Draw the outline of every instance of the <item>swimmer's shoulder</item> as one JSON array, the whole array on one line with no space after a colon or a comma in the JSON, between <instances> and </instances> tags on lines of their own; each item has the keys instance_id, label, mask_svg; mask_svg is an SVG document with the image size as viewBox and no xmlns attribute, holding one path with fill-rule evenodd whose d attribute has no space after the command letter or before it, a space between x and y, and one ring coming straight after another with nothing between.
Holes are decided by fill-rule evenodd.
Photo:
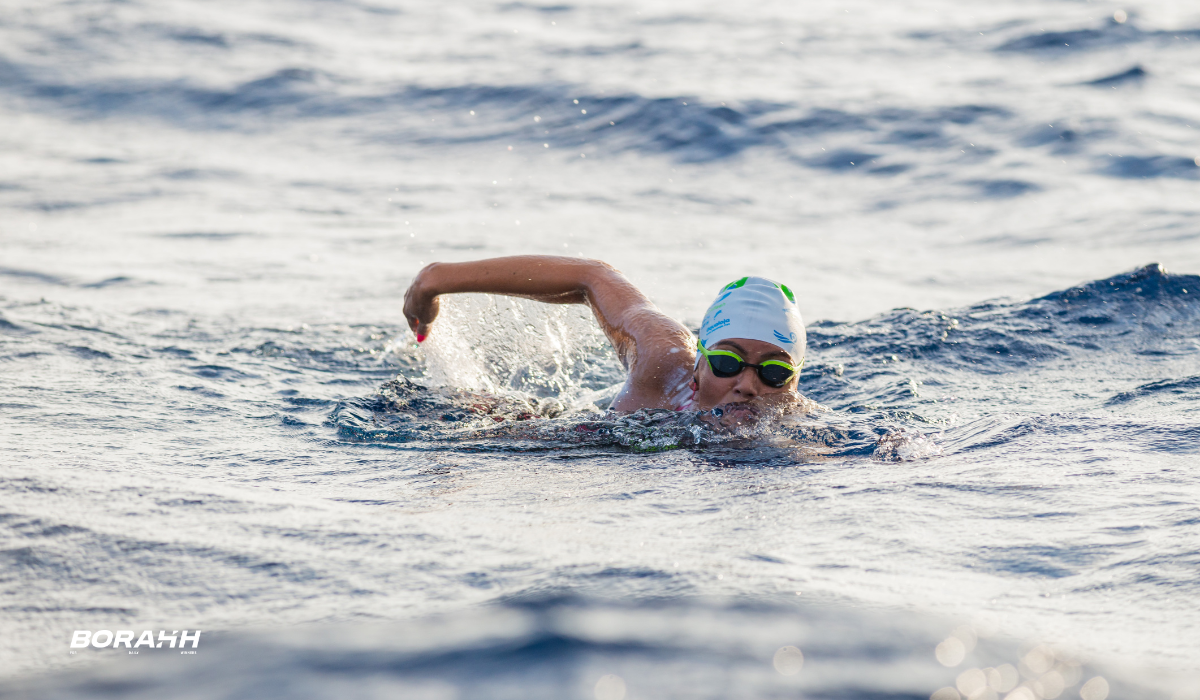
<instances>
[{"instance_id":1,"label":"swimmer's shoulder","mask_svg":"<svg viewBox=\"0 0 1200 700\"><path fill-rule=\"evenodd\" d=\"M629 365L629 375L625 385L613 402L612 409L619 411L634 411L645 408L685 409L691 397L690 383L695 361L695 338L683 324L663 315L661 325L639 334Z\"/></svg>"}]
</instances>

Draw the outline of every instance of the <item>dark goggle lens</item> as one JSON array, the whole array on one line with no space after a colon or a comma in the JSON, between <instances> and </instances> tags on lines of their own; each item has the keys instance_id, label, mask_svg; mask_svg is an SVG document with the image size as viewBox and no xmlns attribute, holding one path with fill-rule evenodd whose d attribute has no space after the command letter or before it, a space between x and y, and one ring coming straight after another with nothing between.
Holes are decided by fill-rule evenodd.
<instances>
[{"instance_id":1,"label":"dark goggle lens","mask_svg":"<svg viewBox=\"0 0 1200 700\"><path fill-rule=\"evenodd\" d=\"M766 365L758 369L758 374L763 383L773 388L779 388L785 385L790 379L793 376L794 372L779 365Z\"/></svg>"},{"instance_id":2,"label":"dark goggle lens","mask_svg":"<svg viewBox=\"0 0 1200 700\"><path fill-rule=\"evenodd\" d=\"M711 355L708 359L714 375L721 378L727 378L735 376L742 370L742 363L730 356L726 355Z\"/></svg>"},{"instance_id":3,"label":"dark goggle lens","mask_svg":"<svg viewBox=\"0 0 1200 700\"><path fill-rule=\"evenodd\" d=\"M746 365L741 361L729 355L710 355L708 358L710 366L714 375L720 378L729 378L738 375ZM768 386L775 388L784 387L793 375L794 371L779 365L770 364L756 368L760 379Z\"/></svg>"}]
</instances>

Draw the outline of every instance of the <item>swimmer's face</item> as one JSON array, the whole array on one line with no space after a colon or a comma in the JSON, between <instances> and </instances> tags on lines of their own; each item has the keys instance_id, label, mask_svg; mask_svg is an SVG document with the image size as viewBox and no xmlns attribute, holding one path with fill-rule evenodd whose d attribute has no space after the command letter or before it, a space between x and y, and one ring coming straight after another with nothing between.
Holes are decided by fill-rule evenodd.
<instances>
[{"instance_id":1,"label":"swimmer's face","mask_svg":"<svg viewBox=\"0 0 1200 700\"><path fill-rule=\"evenodd\" d=\"M697 384L696 400L701 410L709 410L721 404L746 402L760 396L796 392L798 380L798 372L784 387L774 388L763 383L754 369L746 368L733 377L723 378L714 375L708 362L702 358L695 372L695 380ZM793 358L778 346L766 342L747 339L726 339L715 344L710 350L725 350L735 353L748 363L759 364L768 360L779 360L795 365Z\"/></svg>"}]
</instances>

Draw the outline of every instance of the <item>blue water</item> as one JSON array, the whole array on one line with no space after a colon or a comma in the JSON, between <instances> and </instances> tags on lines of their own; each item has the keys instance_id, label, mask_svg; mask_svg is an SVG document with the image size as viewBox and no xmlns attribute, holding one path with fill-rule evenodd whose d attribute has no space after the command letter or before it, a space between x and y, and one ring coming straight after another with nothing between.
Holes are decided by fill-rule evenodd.
<instances>
[{"instance_id":1,"label":"blue water","mask_svg":"<svg viewBox=\"0 0 1200 700\"><path fill-rule=\"evenodd\" d=\"M1077 697L1091 677L1105 677L1113 697L1191 698L1200 669L1200 476L1194 468L1200 394L1200 112L1200 13L1183 3L852 1L836 4L621 3L157 2L99 1L20 4L0 10L0 690L18 697L707 697L921 697L955 685L967 697L1023 695L1002 681L978 690L969 673L1013 667L1033 698ZM800 386L814 409L729 435L691 414L604 414L623 371L585 310L474 296L449 299L431 339L419 348L399 317L404 289L424 263L520 253L582 255L612 262L669 314L694 327L718 287L745 274L764 274L797 289L811 348ZM68 649L73 629L205 629L198 656ZM803 670L784 676L771 661L788 644L805 653ZM946 664L934 656L956 633L976 647Z\"/></svg>"}]
</instances>

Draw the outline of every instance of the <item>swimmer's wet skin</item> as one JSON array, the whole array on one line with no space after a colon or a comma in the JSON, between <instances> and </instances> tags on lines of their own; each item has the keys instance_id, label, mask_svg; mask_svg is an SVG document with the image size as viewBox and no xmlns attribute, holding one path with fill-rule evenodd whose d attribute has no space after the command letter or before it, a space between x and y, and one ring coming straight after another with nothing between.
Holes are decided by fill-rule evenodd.
<instances>
[{"instance_id":1,"label":"swimmer's wet skin","mask_svg":"<svg viewBox=\"0 0 1200 700\"><path fill-rule=\"evenodd\" d=\"M428 336L439 309L438 296L455 293L487 293L527 298L549 303L589 305L628 373L628 379L610 409L625 412L648 408L707 411L721 405L754 402L785 403L795 399L799 372L804 360L806 335L793 293L788 287L760 277L744 277L723 287L705 315L697 340L685 326L659 311L650 300L616 269L601 261L549 256L515 256L460 263L433 263L420 271L405 294L404 316L420 342Z\"/></svg>"}]
</instances>

